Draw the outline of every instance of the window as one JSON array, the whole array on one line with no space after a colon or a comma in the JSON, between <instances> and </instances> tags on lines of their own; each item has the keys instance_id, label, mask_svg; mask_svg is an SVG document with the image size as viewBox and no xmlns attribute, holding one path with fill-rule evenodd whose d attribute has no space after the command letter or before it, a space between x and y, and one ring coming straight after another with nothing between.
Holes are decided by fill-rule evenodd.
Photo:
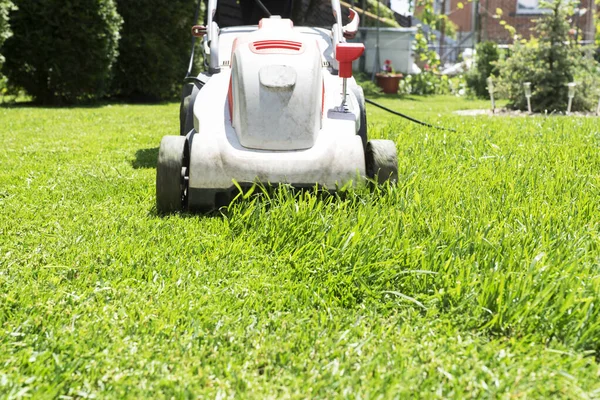
<instances>
[{"instance_id":1,"label":"window","mask_svg":"<svg viewBox=\"0 0 600 400\"><path fill-rule=\"evenodd\" d=\"M517 0L517 5L516 14L541 14L546 13L551 11L546 8L540 8L539 0Z\"/></svg>"}]
</instances>

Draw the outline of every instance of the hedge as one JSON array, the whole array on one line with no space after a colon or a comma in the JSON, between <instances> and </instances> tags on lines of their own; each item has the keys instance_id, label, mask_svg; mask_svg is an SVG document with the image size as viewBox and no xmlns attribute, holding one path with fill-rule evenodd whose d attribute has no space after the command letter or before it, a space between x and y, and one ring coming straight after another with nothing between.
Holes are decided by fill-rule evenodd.
<instances>
[{"instance_id":1,"label":"hedge","mask_svg":"<svg viewBox=\"0 0 600 400\"><path fill-rule=\"evenodd\" d=\"M196 0L119 0L118 10L125 20L121 33L122 37L119 48L120 55L115 68L115 78L113 84L113 94L131 99L146 101L156 101L174 98L180 93L183 79L188 67L191 37L191 28L194 23Z\"/></svg>"},{"instance_id":2,"label":"hedge","mask_svg":"<svg viewBox=\"0 0 600 400\"><path fill-rule=\"evenodd\" d=\"M113 0L15 0L17 10L11 13L10 23L14 34L5 42L3 51L6 59L3 69L9 80L9 85L23 88L38 102L46 104L58 104L87 102L101 97L108 92L111 75L111 68L118 55L117 49L119 37L119 30L122 22Z\"/></svg>"}]
</instances>

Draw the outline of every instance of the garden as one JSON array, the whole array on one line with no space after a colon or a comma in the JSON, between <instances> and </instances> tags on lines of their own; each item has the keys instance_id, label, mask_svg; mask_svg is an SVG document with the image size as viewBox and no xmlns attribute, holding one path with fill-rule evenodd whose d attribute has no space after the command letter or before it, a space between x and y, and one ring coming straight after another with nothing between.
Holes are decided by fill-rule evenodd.
<instances>
[{"instance_id":1,"label":"garden","mask_svg":"<svg viewBox=\"0 0 600 400\"><path fill-rule=\"evenodd\" d=\"M600 398L600 121L595 115L567 115L569 82L577 81L572 110L592 114L597 100L592 93L596 65L588 57L572 71L570 63L556 81L531 57L519 67L516 59L500 56L497 71L476 79L487 91L487 78L515 71L515 86L506 85L496 107L527 109L523 82L531 82L533 113L525 119L494 115L460 116L456 111L489 109L489 99L455 93L385 95L375 92L368 96L382 105L448 130L440 130L414 124L367 104L369 137L394 140L399 160L397 184L373 188L359 187L333 195L285 187L242 193L228 206L209 214L156 214L154 183L160 137L178 133L179 101L148 102L147 98L164 96L134 89L147 75L126 79L131 94L143 104L121 94L106 98L109 82L87 81L98 92L66 85L35 95L23 83L6 88L22 92L0 106L0 341L0 397L5 398L441 398ZM533 49L555 60L584 51L576 47L557 50L540 39ZM556 103L549 103L544 82L557 86ZM517 45L512 54L534 52L529 42ZM167 82L165 92L176 90Z\"/></svg>"}]
</instances>

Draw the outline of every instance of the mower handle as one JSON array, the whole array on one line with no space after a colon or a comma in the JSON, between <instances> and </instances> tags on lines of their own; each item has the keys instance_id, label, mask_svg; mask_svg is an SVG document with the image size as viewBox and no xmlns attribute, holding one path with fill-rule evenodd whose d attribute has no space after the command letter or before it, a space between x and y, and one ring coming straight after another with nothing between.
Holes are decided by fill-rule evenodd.
<instances>
[{"instance_id":1,"label":"mower handle","mask_svg":"<svg viewBox=\"0 0 600 400\"><path fill-rule=\"evenodd\" d=\"M342 28L344 38L349 39L354 39L358 30L360 23L360 18L358 13L354 10L350 8L349 11L350 13L349 18L350 22Z\"/></svg>"}]
</instances>

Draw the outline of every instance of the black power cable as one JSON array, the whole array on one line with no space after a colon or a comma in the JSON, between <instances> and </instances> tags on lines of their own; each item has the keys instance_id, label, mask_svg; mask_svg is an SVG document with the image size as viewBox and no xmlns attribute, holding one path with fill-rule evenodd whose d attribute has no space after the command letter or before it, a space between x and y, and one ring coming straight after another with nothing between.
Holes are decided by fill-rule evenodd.
<instances>
[{"instance_id":1,"label":"black power cable","mask_svg":"<svg viewBox=\"0 0 600 400\"><path fill-rule=\"evenodd\" d=\"M409 116L396 111L390 109L371 100L365 98L365 102L373 105L388 112L406 119L417 124L431 128L452 132L457 132L453 129L436 126L430 124L416 119Z\"/></svg>"}]
</instances>

